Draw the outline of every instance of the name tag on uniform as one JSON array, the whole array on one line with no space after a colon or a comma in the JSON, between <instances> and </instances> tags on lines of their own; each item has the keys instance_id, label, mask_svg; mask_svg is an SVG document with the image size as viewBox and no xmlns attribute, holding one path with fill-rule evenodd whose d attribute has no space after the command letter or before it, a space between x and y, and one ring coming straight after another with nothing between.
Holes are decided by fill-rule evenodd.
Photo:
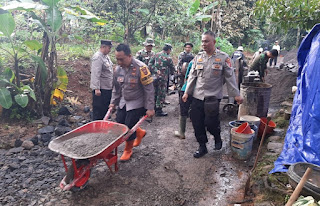
<instances>
[{"instance_id":1,"label":"name tag on uniform","mask_svg":"<svg viewBox=\"0 0 320 206\"><path fill-rule=\"evenodd\" d=\"M124 77L123 76L119 76L118 78L117 76L117 82L122 83L124 82Z\"/></svg>"},{"instance_id":2,"label":"name tag on uniform","mask_svg":"<svg viewBox=\"0 0 320 206\"><path fill-rule=\"evenodd\" d=\"M203 69L203 65L202 64L198 64L196 67L197 70L199 70Z\"/></svg>"}]
</instances>

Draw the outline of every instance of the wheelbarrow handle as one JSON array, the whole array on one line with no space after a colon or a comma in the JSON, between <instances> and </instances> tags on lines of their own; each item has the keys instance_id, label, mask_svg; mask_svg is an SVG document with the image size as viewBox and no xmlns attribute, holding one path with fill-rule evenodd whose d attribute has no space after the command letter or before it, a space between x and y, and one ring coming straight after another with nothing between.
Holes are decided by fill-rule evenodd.
<instances>
[{"instance_id":1,"label":"wheelbarrow handle","mask_svg":"<svg viewBox=\"0 0 320 206\"><path fill-rule=\"evenodd\" d=\"M107 112L104 118L103 119L104 121L108 121L108 119L110 116L112 111L112 107L110 107Z\"/></svg>"},{"instance_id":2,"label":"wheelbarrow handle","mask_svg":"<svg viewBox=\"0 0 320 206\"><path fill-rule=\"evenodd\" d=\"M125 141L134 133L147 118L148 116L146 115L144 116L130 129L126 135L124 135L122 140Z\"/></svg>"}]
</instances>

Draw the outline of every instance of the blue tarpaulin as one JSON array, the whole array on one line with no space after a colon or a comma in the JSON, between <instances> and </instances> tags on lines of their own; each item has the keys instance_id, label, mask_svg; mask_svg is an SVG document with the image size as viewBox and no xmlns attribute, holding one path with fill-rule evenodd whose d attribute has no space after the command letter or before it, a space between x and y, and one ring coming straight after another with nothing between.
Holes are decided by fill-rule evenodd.
<instances>
[{"instance_id":1,"label":"blue tarpaulin","mask_svg":"<svg viewBox=\"0 0 320 206\"><path fill-rule=\"evenodd\" d=\"M275 168L269 173L280 172L287 172L287 166L297 162L309 162L320 166L320 24L316 24L309 34L303 39L298 51L298 58L299 68L297 80L297 90L294 98L290 122L286 135L283 150L279 157L275 162Z\"/></svg>"}]
</instances>

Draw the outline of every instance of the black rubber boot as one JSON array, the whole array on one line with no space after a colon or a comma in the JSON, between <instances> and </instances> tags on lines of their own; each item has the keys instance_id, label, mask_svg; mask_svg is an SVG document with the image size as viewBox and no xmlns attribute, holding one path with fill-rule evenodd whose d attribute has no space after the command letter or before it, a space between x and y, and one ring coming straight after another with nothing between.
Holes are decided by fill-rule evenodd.
<instances>
[{"instance_id":1,"label":"black rubber boot","mask_svg":"<svg viewBox=\"0 0 320 206\"><path fill-rule=\"evenodd\" d=\"M200 144L199 149L195 152L193 156L195 157L193 158L199 158L203 156L208 153L207 149L206 144Z\"/></svg>"},{"instance_id":2,"label":"black rubber boot","mask_svg":"<svg viewBox=\"0 0 320 206\"><path fill-rule=\"evenodd\" d=\"M167 113L163 112L162 108L157 108L156 110L156 114L155 115L159 117L165 116L169 115Z\"/></svg>"}]
</instances>

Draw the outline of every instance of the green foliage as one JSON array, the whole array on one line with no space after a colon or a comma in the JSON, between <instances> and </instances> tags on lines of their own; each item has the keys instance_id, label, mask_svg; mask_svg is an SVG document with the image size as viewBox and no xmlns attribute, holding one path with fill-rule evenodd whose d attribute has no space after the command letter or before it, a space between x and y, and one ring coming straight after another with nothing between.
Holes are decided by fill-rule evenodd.
<instances>
[{"instance_id":1,"label":"green foliage","mask_svg":"<svg viewBox=\"0 0 320 206\"><path fill-rule=\"evenodd\" d=\"M234 49L231 43L226 39L225 38L223 39L219 37L217 38L216 39L216 47L220 47L220 50L227 53L227 54L232 55L232 54L234 51Z\"/></svg>"},{"instance_id":2,"label":"green foliage","mask_svg":"<svg viewBox=\"0 0 320 206\"><path fill-rule=\"evenodd\" d=\"M319 0L281 0L277 1L271 0L260 0L256 2L256 8L254 12L255 15L260 18L264 18L271 22L272 22L272 27L283 30L288 31L289 29L296 28L310 29L317 23L319 23L320 15L320 7Z\"/></svg>"},{"instance_id":3,"label":"green foliage","mask_svg":"<svg viewBox=\"0 0 320 206\"><path fill-rule=\"evenodd\" d=\"M0 32L7 37L11 37L10 36L13 32L15 28L15 23L13 18L11 14L11 13L8 12L1 9L0 10Z\"/></svg>"},{"instance_id":4,"label":"green foliage","mask_svg":"<svg viewBox=\"0 0 320 206\"><path fill-rule=\"evenodd\" d=\"M12 69L5 69L3 73L0 76L0 86L3 88L0 88L0 104L3 108L8 109L12 106L13 103L12 98L13 96L16 103L23 108L24 108L28 105L29 101L29 97L33 99L34 100L36 100L35 94L33 90L30 86L26 85L21 86L20 88L12 82L14 78L14 73L10 70Z\"/></svg>"}]
</instances>

